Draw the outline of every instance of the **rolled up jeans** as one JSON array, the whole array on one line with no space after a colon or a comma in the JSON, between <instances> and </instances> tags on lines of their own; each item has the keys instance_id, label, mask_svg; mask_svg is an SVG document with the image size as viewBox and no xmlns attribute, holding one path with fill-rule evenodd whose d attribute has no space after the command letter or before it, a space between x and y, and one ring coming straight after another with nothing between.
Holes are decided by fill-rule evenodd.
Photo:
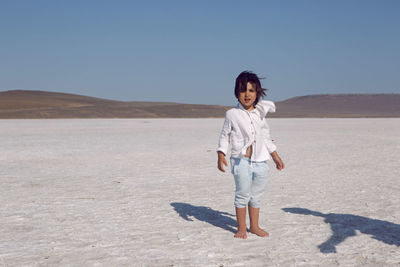
<instances>
[{"instance_id":1,"label":"rolled up jeans","mask_svg":"<svg viewBox=\"0 0 400 267\"><path fill-rule=\"evenodd\" d=\"M234 177L236 187L234 205L239 208L243 208L249 205L255 208L259 208L261 198L265 191L267 182L267 177L269 169L268 165L266 161L258 162L253 162L248 158L243 157L241 158L230 158L231 167L231 171Z\"/></svg>"}]
</instances>

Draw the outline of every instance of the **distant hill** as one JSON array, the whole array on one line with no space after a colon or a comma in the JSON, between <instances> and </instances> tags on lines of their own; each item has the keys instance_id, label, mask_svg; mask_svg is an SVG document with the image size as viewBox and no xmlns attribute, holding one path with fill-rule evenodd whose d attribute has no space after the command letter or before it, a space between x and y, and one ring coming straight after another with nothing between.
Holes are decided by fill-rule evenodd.
<instances>
[{"instance_id":1,"label":"distant hill","mask_svg":"<svg viewBox=\"0 0 400 267\"><path fill-rule=\"evenodd\" d=\"M215 105L202 105L160 102L131 102L117 101L72 94L41 91L17 90L0 92L0 119L23 118L196 118L223 117L230 107ZM284 101L276 102L277 112L270 117L400 117L400 94L344 94L342 95L314 95L291 98Z\"/></svg>"},{"instance_id":2,"label":"distant hill","mask_svg":"<svg viewBox=\"0 0 400 267\"><path fill-rule=\"evenodd\" d=\"M11 91L0 92L0 118L178 118L223 117L228 107L213 105L204 105L155 102L131 102L117 101L72 94L41 91L13 90Z\"/></svg>"},{"instance_id":3,"label":"distant hill","mask_svg":"<svg viewBox=\"0 0 400 267\"><path fill-rule=\"evenodd\" d=\"M277 107L277 112L272 116L279 117L400 117L400 94L334 94L332 95L312 95L296 97L292 98L276 103Z\"/></svg>"}]
</instances>

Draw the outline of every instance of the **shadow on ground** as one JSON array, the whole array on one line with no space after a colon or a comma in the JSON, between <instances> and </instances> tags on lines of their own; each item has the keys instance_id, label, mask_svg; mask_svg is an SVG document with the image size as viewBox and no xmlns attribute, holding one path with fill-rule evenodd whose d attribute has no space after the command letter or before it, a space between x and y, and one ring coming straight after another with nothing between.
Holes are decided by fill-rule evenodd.
<instances>
[{"instance_id":1,"label":"shadow on ground","mask_svg":"<svg viewBox=\"0 0 400 267\"><path fill-rule=\"evenodd\" d=\"M342 242L347 238L356 235L356 230L357 230L364 234L371 235L372 238L390 245L400 246L400 225L385 221L349 214L339 214L331 213L327 214L303 208L283 208L284 211L297 214L318 216L324 218L324 222L330 224L332 231L332 236L326 241L318 246L318 247L322 253L336 253L336 246Z\"/></svg>"},{"instance_id":2,"label":"shadow on ground","mask_svg":"<svg viewBox=\"0 0 400 267\"><path fill-rule=\"evenodd\" d=\"M202 206L195 206L190 204L177 202L172 202L170 206L173 206L175 211L184 219L188 221L193 221L192 217L193 218L202 221L206 222L212 225L234 233L236 233L237 224L235 219L235 215L225 212L214 210L208 207Z\"/></svg>"}]
</instances>

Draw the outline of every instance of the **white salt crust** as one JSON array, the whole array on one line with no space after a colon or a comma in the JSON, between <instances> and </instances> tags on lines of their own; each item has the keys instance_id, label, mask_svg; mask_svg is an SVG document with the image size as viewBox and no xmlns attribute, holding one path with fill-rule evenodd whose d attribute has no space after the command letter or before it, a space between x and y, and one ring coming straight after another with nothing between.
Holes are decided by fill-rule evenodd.
<instances>
[{"instance_id":1,"label":"white salt crust","mask_svg":"<svg viewBox=\"0 0 400 267\"><path fill-rule=\"evenodd\" d=\"M249 233L247 241L234 239L233 232L236 228L233 203L234 182L229 170L223 174L216 169L216 147L223 119L51 119L45 120L0 120L0 266L362 266L396 266L400 264L400 119L270 119L271 133L287 168L279 173L269 161L271 170L267 190L262 200L260 225L271 233L269 238L261 238Z\"/></svg>"}]
</instances>

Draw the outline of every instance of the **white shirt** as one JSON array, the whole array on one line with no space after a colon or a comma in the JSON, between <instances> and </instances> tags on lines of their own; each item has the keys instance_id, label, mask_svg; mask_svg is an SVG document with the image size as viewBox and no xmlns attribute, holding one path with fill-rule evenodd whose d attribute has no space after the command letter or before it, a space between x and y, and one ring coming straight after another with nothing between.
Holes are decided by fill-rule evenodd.
<instances>
[{"instance_id":1,"label":"white shirt","mask_svg":"<svg viewBox=\"0 0 400 267\"><path fill-rule=\"evenodd\" d=\"M266 121L265 117L268 112L275 112L275 104L270 101L265 101L263 100L258 102L254 109L250 111L245 110L240 103L234 108L227 111L223 127L220 135L218 148L217 151L220 151L226 155L228 150L229 144L231 144L231 157L243 157L246 153L247 147L252 146L252 152L251 161L263 161L271 159L270 153L276 150L276 146L272 142L269 127Z\"/></svg>"}]
</instances>

